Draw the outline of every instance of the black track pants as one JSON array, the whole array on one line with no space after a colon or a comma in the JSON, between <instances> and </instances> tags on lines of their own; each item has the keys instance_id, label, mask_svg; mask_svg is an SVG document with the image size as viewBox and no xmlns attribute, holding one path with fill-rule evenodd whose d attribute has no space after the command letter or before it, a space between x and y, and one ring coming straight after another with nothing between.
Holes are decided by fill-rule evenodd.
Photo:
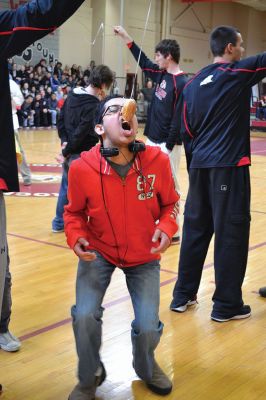
<instances>
[{"instance_id":1,"label":"black track pants","mask_svg":"<svg viewBox=\"0 0 266 400\"><path fill-rule=\"evenodd\" d=\"M178 279L174 289L174 304L183 304L196 295L199 287L204 263L212 235L215 234L214 255L215 279L216 287L213 297L213 314L220 316L225 316L237 313L243 304L241 288L245 274L247 261L250 225L250 187L249 166L242 167L198 169L191 169L189 173L189 190L185 206L183 232L183 236L180 255Z\"/></svg>"}]
</instances>

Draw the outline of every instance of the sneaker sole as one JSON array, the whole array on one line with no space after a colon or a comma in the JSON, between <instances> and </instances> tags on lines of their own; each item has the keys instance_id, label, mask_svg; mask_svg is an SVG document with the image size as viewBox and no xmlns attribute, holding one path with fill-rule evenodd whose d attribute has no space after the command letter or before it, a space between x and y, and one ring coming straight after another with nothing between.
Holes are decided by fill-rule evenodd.
<instances>
[{"instance_id":1,"label":"sneaker sole","mask_svg":"<svg viewBox=\"0 0 266 400\"><path fill-rule=\"evenodd\" d=\"M192 306L196 304L196 300L194 301L190 301L190 303L183 306L175 307L177 308L173 307L170 307L170 310L175 312L182 313L186 311L188 307Z\"/></svg>"},{"instance_id":2,"label":"sneaker sole","mask_svg":"<svg viewBox=\"0 0 266 400\"><path fill-rule=\"evenodd\" d=\"M172 241L171 244L171 246L178 245L180 245L180 241Z\"/></svg>"},{"instance_id":3,"label":"sneaker sole","mask_svg":"<svg viewBox=\"0 0 266 400\"><path fill-rule=\"evenodd\" d=\"M172 308L171 306L170 310L178 313L183 313L187 310L188 306L183 306L182 308L180 307L174 308L174 307Z\"/></svg>"},{"instance_id":4,"label":"sneaker sole","mask_svg":"<svg viewBox=\"0 0 266 400\"><path fill-rule=\"evenodd\" d=\"M221 318L219 318L211 317L212 320L216 322L227 322L231 320L239 320L249 318L251 315L251 311L250 313L243 315L237 315L230 318L225 319Z\"/></svg>"},{"instance_id":5,"label":"sneaker sole","mask_svg":"<svg viewBox=\"0 0 266 400\"><path fill-rule=\"evenodd\" d=\"M15 352L19 351L19 350L21 346L22 345L19 345L15 347L10 348L10 347L4 345L0 345L0 349L1 349L7 352Z\"/></svg>"}]
</instances>

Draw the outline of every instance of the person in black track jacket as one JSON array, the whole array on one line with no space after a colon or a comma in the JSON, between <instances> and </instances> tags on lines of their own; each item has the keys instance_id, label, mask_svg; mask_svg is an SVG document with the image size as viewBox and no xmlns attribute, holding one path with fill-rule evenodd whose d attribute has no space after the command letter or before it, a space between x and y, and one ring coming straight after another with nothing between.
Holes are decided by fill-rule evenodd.
<instances>
[{"instance_id":1,"label":"person in black track jacket","mask_svg":"<svg viewBox=\"0 0 266 400\"><path fill-rule=\"evenodd\" d=\"M212 236L215 235L214 249L215 287L213 298L213 309L211 315L212 320L222 322L246 318L251 315L251 308L243 303L242 286L247 265L250 225L250 184L249 167L251 163L250 144L250 112L251 88L266 76L266 52L241 60L244 49L241 35L235 27L221 26L213 30L210 40L211 48L214 58L214 63L205 67L190 80L183 91L183 116L181 132L184 142L189 174L189 189L185 207L182 245L180 254L178 278L174 289L173 300L170 306L171 310L179 312L185 311L189 305L195 304L205 259Z\"/></svg>"},{"instance_id":2,"label":"person in black track jacket","mask_svg":"<svg viewBox=\"0 0 266 400\"><path fill-rule=\"evenodd\" d=\"M0 347L7 351L11 351L18 350L20 346L19 340L10 333L8 329L11 310L11 276L9 270L9 262L6 231L6 225L5 204L3 194L6 191L19 191L18 175L13 124L12 119L11 98L9 84L9 76L7 59L12 57L20 53L31 44L52 32L60 25L68 19L80 6L85 0L33 0L24 5L19 6L16 10L4 10L0 11L0 86L1 90L0 95L1 104L0 111L0 217L0 315L1 319L0 330Z\"/></svg>"},{"instance_id":3,"label":"person in black track jacket","mask_svg":"<svg viewBox=\"0 0 266 400\"><path fill-rule=\"evenodd\" d=\"M150 107L145 128L144 133L148 138L146 144L160 147L163 152L169 155L173 175L175 182L176 191L180 194L180 186L178 180L178 174L181 156L181 149L182 141L180 131L182 104L182 92L187 80L186 76L179 66L180 54L180 48L178 44L175 40L165 39L156 45L155 52L155 63L149 59L142 51L140 55L140 49L122 26L114 26L114 32L124 40L137 62L139 58L139 64L147 79L152 80L155 84L155 88ZM172 240L172 244L178 244L180 239L180 232L178 229ZM180 228L179 216L177 214L177 224Z\"/></svg>"}]
</instances>

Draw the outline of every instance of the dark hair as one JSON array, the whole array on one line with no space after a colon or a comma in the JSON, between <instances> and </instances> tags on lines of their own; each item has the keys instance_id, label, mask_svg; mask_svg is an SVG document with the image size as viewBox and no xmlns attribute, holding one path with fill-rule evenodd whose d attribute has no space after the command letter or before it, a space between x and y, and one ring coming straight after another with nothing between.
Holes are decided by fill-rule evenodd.
<instances>
[{"instance_id":1,"label":"dark hair","mask_svg":"<svg viewBox=\"0 0 266 400\"><path fill-rule=\"evenodd\" d=\"M91 85L97 88L101 88L104 83L108 89L109 88L113 82L114 78L113 72L110 69L110 68L104 65L99 65L93 69L90 74L88 81L88 85Z\"/></svg>"},{"instance_id":2,"label":"dark hair","mask_svg":"<svg viewBox=\"0 0 266 400\"><path fill-rule=\"evenodd\" d=\"M180 47L176 40L166 39L164 39L156 45L155 50L155 52L160 52L164 57L168 57L166 56L171 55L174 61L178 64L180 60Z\"/></svg>"},{"instance_id":3,"label":"dark hair","mask_svg":"<svg viewBox=\"0 0 266 400\"><path fill-rule=\"evenodd\" d=\"M230 43L236 46L237 40L237 35L239 32L235 27L227 26L218 26L211 32L210 39L210 47L212 52L214 56L221 56L224 54L226 46Z\"/></svg>"},{"instance_id":4,"label":"dark hair","mask_svg":"<svg viewBox=\"0 0 266 400\"><path fill-rule=\"evenodd\" d=\"M101 124L102 122L102 116L105 110L105 104L110 100L114 98L123 98L123 96L119 95L108 95L110 96L106 96L99 104L95 112L94 123L95 121L94 125Z\"/></svg>"}]
</instances>

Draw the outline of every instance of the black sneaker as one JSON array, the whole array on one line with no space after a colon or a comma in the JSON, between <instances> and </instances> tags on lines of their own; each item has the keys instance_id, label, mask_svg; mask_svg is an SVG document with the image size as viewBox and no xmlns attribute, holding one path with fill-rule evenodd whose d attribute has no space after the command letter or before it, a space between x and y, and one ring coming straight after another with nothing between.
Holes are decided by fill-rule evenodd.
<instances>
[{"instance_id":1,"label":"black sneaker","mask_svg":"<svg viewBox=\"0 0 266 400\"><path fill-rule=\"evenodd\" d=\"M265 297L266 297L266 287L263 287L259 289L259 292L260 296Z\"/></svg>"},{"instance_id":2,"label":"black sneaker","mask_svg":"<svg viewBox=\"0 0 266 400\"><path fill-rule=\"evenodd\" d=\"M172 237L171 241L171 245L176 245L180 244L180 236L175 236L173 237Z\"/></svg>"},{"instance_id":3,"label":"black sneaker","mask_svg":"<svg viewBox=\"0 0 266 400\"><path fill-rule=\"evenodd\" d=\"M243 306L240 311L236 314L230 317L216 317L216 316L212 314L211 317L212 320L218 322L226 322L232 320L238 320L247 318L251 316L251 309L249 305L243 305Z\"/></svg>"}]
</instances>

